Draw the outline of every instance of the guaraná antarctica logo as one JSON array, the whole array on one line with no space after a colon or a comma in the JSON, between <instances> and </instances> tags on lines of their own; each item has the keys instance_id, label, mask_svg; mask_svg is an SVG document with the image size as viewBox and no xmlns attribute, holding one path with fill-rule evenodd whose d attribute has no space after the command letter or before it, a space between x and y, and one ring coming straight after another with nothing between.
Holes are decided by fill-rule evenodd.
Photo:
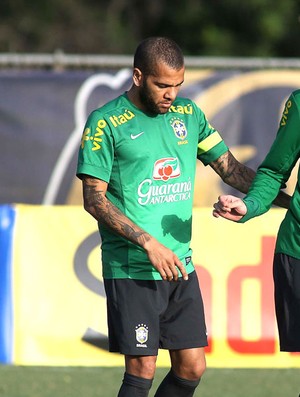
<instances>
[{"instance_id":1,"label":"guaran\u00e1 antarctica logo","mask_svg":"<svg viewBox=\"0 0 300 397\"><path fill-rule=\"evenodd\" d=\"M169 157L157 160L154 164L152 178L147 178L140 183L138 187L138 201L140 205L159 204L189 200L191 197L192 185L191 180L181 182L173 183L156 184L153 182L158 181L167 182L171 179L179 178L181 174L179 161L178 158Z\"/></svg>"}]
</instances>

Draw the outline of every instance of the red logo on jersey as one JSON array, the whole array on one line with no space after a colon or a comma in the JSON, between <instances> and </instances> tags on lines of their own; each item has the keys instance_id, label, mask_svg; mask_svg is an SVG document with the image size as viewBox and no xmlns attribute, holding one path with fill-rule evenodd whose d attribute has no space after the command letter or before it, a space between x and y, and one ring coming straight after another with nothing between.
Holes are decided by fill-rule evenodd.
<instances>
[{"instance_id":1,"label":"red logo on jersey","mask_svg":"<svg viewBox=\"0 0 300 397\"><path fill-rule=\"evenodd\" d=\"M180 175L180 171L179 162L177 158L174 158L170 157L168 158L164 158L156 161L154 165L153 175L153 179L156 180L161 180L166 181L172 178L178 178Z\"/></svg>"}]
</instances>

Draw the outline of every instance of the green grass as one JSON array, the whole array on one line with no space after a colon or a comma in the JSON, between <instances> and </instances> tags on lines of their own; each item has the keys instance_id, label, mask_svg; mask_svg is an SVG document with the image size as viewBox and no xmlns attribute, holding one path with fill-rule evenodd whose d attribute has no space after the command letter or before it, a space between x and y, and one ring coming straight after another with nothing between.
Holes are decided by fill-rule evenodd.
<instances>
[{"instance_id":1,"label":"green grass","mask_svg":"<svg viewBox=\"0 0 300 397\"><path fill-rule=\"evenodd\" d=\"M83 367L58 367L0 366L0 397L107 397L113 397L117 396L123 372L123 368ZM300 392L300 369L220 369L208 368L194 397L298 397ZM153 397L156 388L166 373L168 368L158 368L155 380L149 396Z\"/></svg>"}]
</instances>

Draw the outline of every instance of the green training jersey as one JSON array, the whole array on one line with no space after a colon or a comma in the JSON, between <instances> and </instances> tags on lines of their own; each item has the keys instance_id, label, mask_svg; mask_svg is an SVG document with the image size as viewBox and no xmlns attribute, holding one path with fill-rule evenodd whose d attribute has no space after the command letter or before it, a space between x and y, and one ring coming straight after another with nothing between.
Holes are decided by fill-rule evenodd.
<instances>
[{"instance_id":1,"label":"green training jersey","mask_svg":"<svg viewBox=\"0 0 300 397\"><path fill-rule=\"evenodd\" d=\"M188 274L194 269L191 257L192 253L190 248L194 183L197 156L205 165L215 160L228 149L217 131L210 126L203 113L192 100L177 98L167 113L150 116L131 104L126 93L91 113L86 123L79 152L77 172L77 177L85 174L108 182L107 198L131 220L174 252L186 267ZM159 272L152 266L144 250L138 246L119 236L100 223L98 224L101 237L103 278L161 279Z\"/></svg>"},{"instance_id":2,"label":"green training jersey","mask_svg":"<svg viewBox=\"0 0 300 397\"><path fill-rule=\"evenodd\" d=\"M283 113L276 138L268 154L265 159L259 167L257 174L247 195L244 199L247 209L247 213L240 222L244 222L269 210L280 189L284 186L290 176L291 172L300 156L300 89L291 94L285 105ZM277 238L275 252L289 255L300 260L300 187L299 168L298 170L298 178L292 198L290 206L280 227Z\"/></svg>"}]
</instances>

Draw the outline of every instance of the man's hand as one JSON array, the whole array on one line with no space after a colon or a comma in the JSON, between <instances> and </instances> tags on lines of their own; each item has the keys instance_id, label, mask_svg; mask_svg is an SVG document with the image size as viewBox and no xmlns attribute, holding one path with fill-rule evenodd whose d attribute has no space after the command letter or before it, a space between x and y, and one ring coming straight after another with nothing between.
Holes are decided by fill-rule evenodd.
<instances>
[{"instance_id":1,"label":"man's hand","mask_svg":"<svg viewBox=\"0 0 300 397\"><path fill-rule=\"evenodd\" d=\"M218 202L213 205L214 209L213 212L213 216L217 218L220 217L233 221L239 221L247 212L247 208L244 202L240 198L230 195L223 195L218 197Z\"/></svg>"},{"instance_id":2,"label":"man's hand","mask_svg":"<svg viewBox=\"0 0 300 397\"><path fill-rule=\"evenodd\" d=\"M177 256L169 249L160 243L152 237L146 242L143 246L147 254L150 261L155 268L160 274L163 280L173 281L177 281L179 276L177 268L179 269L181 273L184 280L188 280L188 276L186 272L185 268Z\"/></svg>"}]
</instances>

